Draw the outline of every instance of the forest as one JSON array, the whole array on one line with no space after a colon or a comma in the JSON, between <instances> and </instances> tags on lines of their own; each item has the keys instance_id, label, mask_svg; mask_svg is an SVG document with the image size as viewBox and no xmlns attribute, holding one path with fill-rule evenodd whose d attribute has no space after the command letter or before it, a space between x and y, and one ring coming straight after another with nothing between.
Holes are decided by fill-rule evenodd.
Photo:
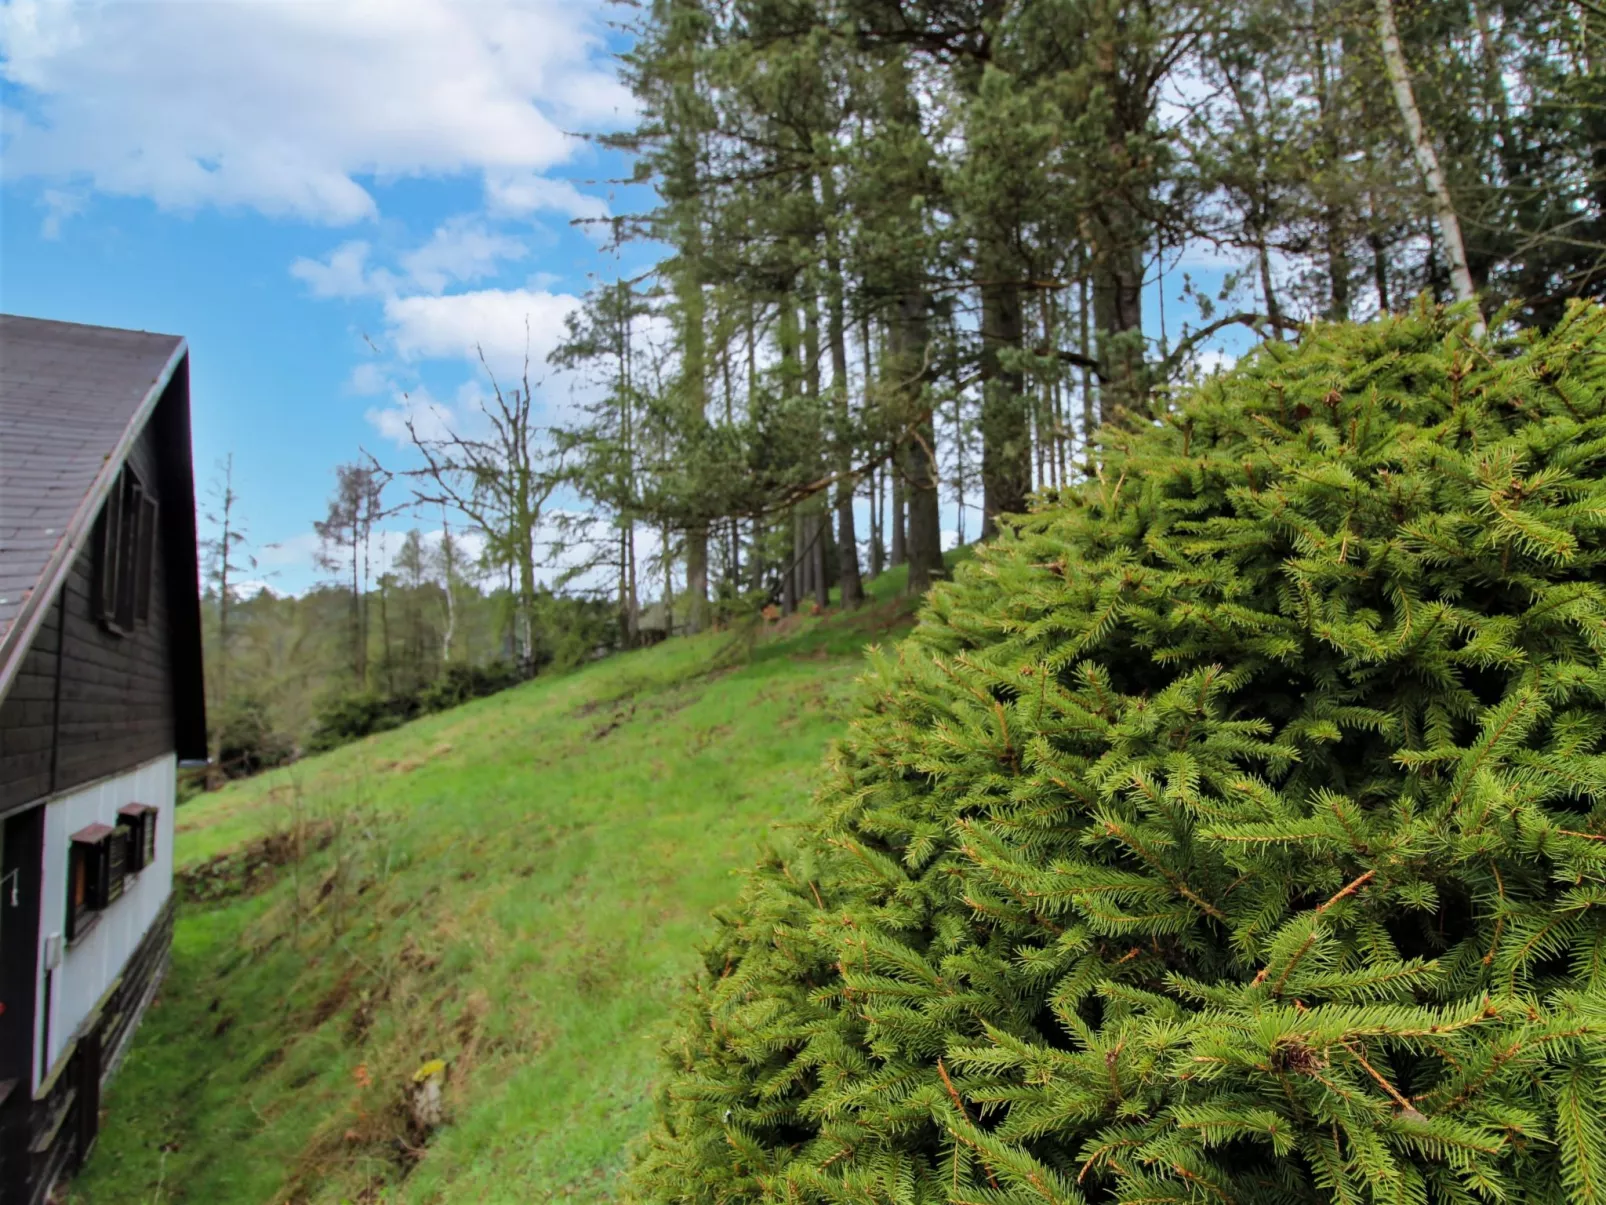
<instances>
[{"instance_id":1,"label":"forest","mask_svg":"<svg viewBox=\"0 0 1606 1205\"><path fill-rule=\"evenodd\" d=\"M597 563L612 561L620 612L632 615L647 584L633 547L637 529L658 530L682 563L688 626L705 627L716 601L757 588L787 611L808 597L856 606L864 577L907 560L913 593L941 574L942 515L957 514L956 542L986 537L1033 496L1097 475L1096 429L1153 423L1167 412L1174 388L1265 340L1293 340L1313 321L1361 320L1409 308L1419 297L1476 307L1499 324L1552 324L1569 298L1600 295L1606 278L1606 85L1599 69L1606 18L1592 3L1400 2L1393 0L1036 0L661 0L626 8L633 45L624 67L642 114L636 129L606 141L627 150L661 202L653 211L612 220L614 237L668 249L646 274L599 284L553 360L587 370L604 389L558 452L608 533L590 544Z\"/></svg>"},{"instance_id":2,"label":"forest","mask_svg":"<svg viewBox=\"0 0 1606 1205\"><path fill-rule=\"evenodd\" d=\"M630 45L621 67L639 108L633 128L598 140L627 154L656 204L601 221L613 261L650 265L595 285L546 366L585 384L579 418L551 421L529 381L495 381L472 431L413 427L411 468L363 458L339 468L328 514L316 524L329 584L300 599L238 595L250 549L226 472L213 492L207 565L213 696L230 744L298 748L330 707L384 712L383 698L411 697L453 665L500 665L513 678L672 632L697 632L758 610L860 605L866 579L906 563L911 594L943 575L943 547L993 535L1003 518L1101 472L1095 432L1163 421L1176 391L1266 341L1296 341L1312 322L1370 319L1428 301L1470 307L1503 329L1553 324L1568 300L1606 290L1606 13L1592 0L1244 0L1212 5L1176 0L657 0L615 6ZM422 516L434 539L383 530L400 513Z\"/></svg>"}]
</instances>

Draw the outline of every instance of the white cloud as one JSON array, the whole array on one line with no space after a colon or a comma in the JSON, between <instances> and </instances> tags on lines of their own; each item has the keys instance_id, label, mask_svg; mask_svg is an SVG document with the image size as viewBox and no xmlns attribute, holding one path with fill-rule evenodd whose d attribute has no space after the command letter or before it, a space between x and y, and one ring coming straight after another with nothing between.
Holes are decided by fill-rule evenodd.
<instances>
[{"instance_id":1,"label":"white cloud","mask_svg":"<svg viewBox=\"0 0 1606 1205\"><path fill-rule=\"evenodd\" d=\"M420 295L388 298L384 306L391 344L404 359L459 358L477 365L481 348L488 365L502 383L518 380L528 353L532 384L545 375L547 356L565 335L564 318L581 303L575 296L534 289L486 289L442 296Z\"/></svg>"},{"instance_id":2,"label":"white cloud","mask_svg":"<svg viewBox=\"0 0 1606 1205\"><path fill-rule=\"evenodd\" d=\"M1194 367L1201 376L1212 376L1232 369L1240 358L1238 354L1220 349L1211 348L1196 352L1192 358Z\"/></svg>"},{"instance_id":3,"label":"white cloud","mask_svg":"<svg viewBox=\"0 0 1606 1205\"><path fill-rule=\"evenodd\" d=\"M546 177L532 171L492 171L485 175L485 194L488 209L495 214L507 216L523 216L542 211L558 212L577 219L595 219L609 216L609 206L603 198L581 193L571 181Z\"/></svg>"},{"instance_id":4,"label":"white cloud","mask_svg":"<svg viewBox=\"0 0 1606 1205\"><path fill-rule=\"evenodd\" d=\"M577 144L563 129L598 128L630 119L630 99L604 58L599 5L552 0L341 0L340 4L239 0L228 3L111 4L92 0L14 0L0 9L0 76L28 102L0 111L7 179L90 186L108 194L147 197L164 207L237 206L335 224L374 217L376 203L361 180L383 181L409 175L540 172L568 159Z\"/></svg>"},{"instance_id":5,"label":"white cloud","mask_svg":"<svg viewBox=\"0 0 1606 1205\"><path fill-rule=\"evenodd\" d=\"M362 239L344 242L322 259L299 257L290 264L290 275L306 284L312 296L319 298L393 297L404 292L442 293L450 284L470 282L497 274L503 262L524 258L529 248L517 238L489 229L483 221L468 215L458 215L439 226L425 243L398 256L400 272L370 265L371 245Z\"/></svg>"},{"instance_id":6,"label":"white cloud","mask_svg":"<svg viewBox=\"0 0 1606 1205\"><path fill-rule=\"evenodd\" d=\"M323 261L299 256L291 265L290 274L305 283L313 296L321 298L350 298L381 295L394 291L397 281L393 274L382 268L371 270L367 264L371 246L365 241L355 240L341 244Z\"/></svg>"},{"instance_id":7,"label":"white cloud","mask_svg":"<svg viewBox=\"0 0 1606 1205\"><path fill-rule=\"evenodd\" d=\"M47 188L41 192L40 202L46 210L46 215L41 225L41 236L49 241L60 237L63 224L69 218L82 212L88 202L82 191L53 188Z\"/></svg>"},{"instance_id":8,"label":"white cloud","mask_svg":"<svg viewBox=\"0 0 1606 1205\"><path fill-rule=\"evenodd\" d=\"M356 364L348 378L346 386L348 392L363 396L370 396L383 393L394 388L384 367L371 361Z\"/></svg>"},{"instance_id":9,"label":"white cloud","mask_svg":"<svg viewBox=\"0 0 1606 1205\"><path fill-rule=\"evenodd\" d=\"M456 217L441 225L424 245L400 257L400 263L412 284L426 293L441 293L449 284L474 281L495 274L501 262L523 258L529 249L518 239L489 230L482 221L466 217Z\"/></svg>"},{"instance_id":10,"label":"white cloud","mask_svg":"<svg viewBox=\"0 0 1606 1205\"><path fill-rule=\"evenodd\" d=\"M459 526L452 531L454 546L454 573L468 579L475 577L475 566L485 551L487 542L481 533ZM376 533L371 554L370 571L376 578L380 573L392 571L405 540L407 527L399 527ZM431 560L439 555L444 529L420 530L420 539L427 558Z\"/></svg>"},{"instance_id":11,"label":"white cloud","mask_svg":"<svg viewBox=\"0 0 1606 1205\"><path fill-rule=\"evenodd\" d=\"M262 550L261 565L271 566L270 576L275 579L283 575L288 582L260 578L240 583L237 588L241 597L254 596L258 590L266 588L279 597L300 596L318 582L337 581L342 587L349 588L349 570L331 570L316 563L320 542L314 531L308 530ZM379 575L392 570L409 527L418 525L426 554L432 559L439 554L444 529L437 525L425 530L421 522L441 522L437 514L402 517L393 521L393 525L374 533L369 551L370 580L376 582ZM488 544L482 534L461 523L453 523L452 534L455 547L454 572L463 580L472 581L478 578L478 563ZM408 517L423 521L408 523Z\"/></svg>"},{"instance_id":12,"label":"white cloud","mask_svg":"<svg viewBox=\"0 0 1606 1205\"><path fill-rule=\"evenodd\" d=\"M396 392L389 406L369 408L364 415L367 421L384 437L403 447L413 446L413 436L409 428L409 423L422 439L433 440L444 438L455 425L453 412L431 396L427 389L421 388L407 393Z\"/></svg>"},{"instance_id":13,"label":"white cloud","mask_svg":"<svg viewBox=\"0 0 1606 1205\"><path fill-rule=\"evenodd\" d=\"M282 540L262 546L256 552L257 566L268 569L305 568L313 565L321 543L313 531L309 530Z\"/></svg>"}]
</instances>

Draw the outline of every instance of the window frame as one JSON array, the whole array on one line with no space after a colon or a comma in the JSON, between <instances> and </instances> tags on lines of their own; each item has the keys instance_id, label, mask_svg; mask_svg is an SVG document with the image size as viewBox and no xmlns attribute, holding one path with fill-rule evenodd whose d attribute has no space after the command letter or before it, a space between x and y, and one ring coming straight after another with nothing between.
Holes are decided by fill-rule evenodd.
<instances>
[{"instance_id":1,"label":"window frame","mask_svg":"<svg viewBox=\"0 0 1606 1205\"><path fill-rule=\"evenodd\" d=\"M157 807L141 803L131 803L119 809L118 824L128 829L127 874L137 874L156 862Z\"/></svg>"},{"instance_id":2,"label":"window frame","mask_svg":"<svg viewBox=\"0 0 1606 1205\"><path fill-rule=\"evenodd\" d=\"M102 509L95 538L96 556L96 577L94 593L96 617L104 629L116 635L128 635L149 620L159 511L158 500L152 495L133 466L124 463Z\"/></svg>"},{"instance_id":3,"label":"window frame","mask_svg":"<svg viewBox=\"0 0 1606 1205\"><path fill-rule=\"evenodd\" d=\"M69 837L67 896L67 912L64 925L65 935L69 946L84 938L97 924L101 914L124 894L128 870L128 829L124 826L95 823L79 830Z\"/></svg>"},{"instance_id":4,"label":"window frame","mask_svg":"<svg viewBox=\"0 0 1606 1205\"><path fill-rule=\"evenodd\" d=\"M70 945L86 936L94 928L100 913L91 906L89 881L92 873L93 847L75 839L69 842L66 907L63 929L66 942Z\"/></svg>"},{"instance_id":5,"label":"window frame","mask_svg":"<svg viewBox=\"0 0 1606 1205\"><path fill-rule=\"evenodd\" d=\"M152 582L155 572L154 563L158 516L157 500L147 490L142 493L136 545L134 619L137 624L145 624L150 617Z\"/></svg>"}]
</instances>

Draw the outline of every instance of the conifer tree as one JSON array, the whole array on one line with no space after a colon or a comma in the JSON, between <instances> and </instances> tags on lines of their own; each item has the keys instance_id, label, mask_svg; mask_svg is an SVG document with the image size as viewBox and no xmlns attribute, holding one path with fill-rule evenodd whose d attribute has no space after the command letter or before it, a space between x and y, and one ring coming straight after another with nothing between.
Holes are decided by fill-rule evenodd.
<instances>
[{"instance_id":1,"label":"conifer tree","mask_svg":"<svg viewBox=\"0 0 1606 1205\"><path fill-rule=\"evenodd\" d=\"M1298 345L1275 342L1173 404L1158 424L1105 430L1099 476L1024 517L933 590L913 636L874 660L854 731L834 752L816 823L791 854L766 860L720 923L667 1054L671 1069L634 1181L641 1200L664 1202L1034 1202L1553 1202L1606 1200L1606 484L1606 310L1575 303L1552 332L1473 340L1474 312L1421 305L1392 320L1311 327Z\"/></svg>"}]
</instances>

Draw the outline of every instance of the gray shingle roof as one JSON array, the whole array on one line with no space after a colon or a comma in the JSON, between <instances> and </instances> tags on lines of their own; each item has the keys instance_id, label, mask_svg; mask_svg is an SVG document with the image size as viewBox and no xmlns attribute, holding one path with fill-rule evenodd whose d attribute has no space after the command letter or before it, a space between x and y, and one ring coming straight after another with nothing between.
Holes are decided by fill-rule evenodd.
<instances>
[{"instance_id":1,"label":"gray shingle roof","mask_svg":"<svg viewBox=\"0 0 1606 1205\"><path fill-rule=\"evenodd\" d=\"M182 337L0 315L0 647L15 644L13 630L34 592L49 586L50 571L81 547L106 488L184 350Z\"/></svg>"}]
</instances>

